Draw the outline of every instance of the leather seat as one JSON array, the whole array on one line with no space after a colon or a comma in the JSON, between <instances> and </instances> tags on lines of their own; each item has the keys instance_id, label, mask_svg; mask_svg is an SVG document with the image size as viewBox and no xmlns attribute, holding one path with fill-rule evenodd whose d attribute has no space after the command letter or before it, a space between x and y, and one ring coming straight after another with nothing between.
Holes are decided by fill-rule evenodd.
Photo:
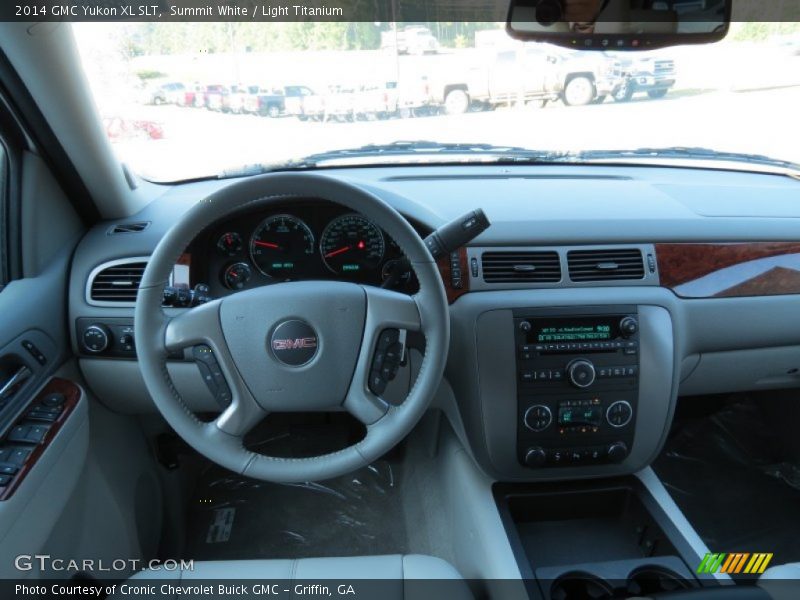
<instances>
[{"instance_id":1,"label":"leather seat","mask_svg":"<svg viewBox=\"0 0 800 600\"><path fill-rule=\"evenodd\" d=\"M170 584L184 586L202 583L230 585L243 584L249 587L258 584L269 585L280 584L281 590L293 589L297 585L327 584L333 597L339 597L337 585L352 585L356 595L344 594L341 598L379 598L383 600L400 600L445 598L457 600L474 598L468 587L456 569L446 561L429 555L392 555L357 557L336 557L296 559L218 561L195 561L192 570L167 570L163 568L141 571L122 584L130 586ZM114 598L137 598L136 594L122 596L120 588ZM175 598L194 598L191 594L175 594ZM239 596L226 594L215 597L235 598ZM253 598L252 589L250 594L241 597ZM169 594L158 598L172 598Z\"/></svg>"},{"instance_id":2,"label":"leather seat","mask_svg":"<svg viewBox=\"0 0 800 600\"><path fill-rule=\"evenodd\" d=\"M795 600L800 597L800 563L786 563L788 564L779 565L768 568L759 579L758 585L763 589L775 600Z\"/></svg>"}]
</instances>

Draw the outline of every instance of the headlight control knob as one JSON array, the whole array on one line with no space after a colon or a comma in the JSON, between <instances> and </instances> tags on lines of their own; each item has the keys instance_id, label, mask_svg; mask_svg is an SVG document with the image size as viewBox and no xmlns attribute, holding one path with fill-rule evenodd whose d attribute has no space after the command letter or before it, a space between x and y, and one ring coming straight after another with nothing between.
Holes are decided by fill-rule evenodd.
<instances>
[{"instance_id":1,"label":"headlight control knob","mask_svg":"<svg viewBox=\"0 0 800 600\"><path fill-rule=\"evenodd\" d=\"M84 347L88 352L95 353L100 353L104 351L109 347L110 341L110 335L107 327L100 324L92 324L83 331L82 338Z\"/></svg>"}]
</instances>

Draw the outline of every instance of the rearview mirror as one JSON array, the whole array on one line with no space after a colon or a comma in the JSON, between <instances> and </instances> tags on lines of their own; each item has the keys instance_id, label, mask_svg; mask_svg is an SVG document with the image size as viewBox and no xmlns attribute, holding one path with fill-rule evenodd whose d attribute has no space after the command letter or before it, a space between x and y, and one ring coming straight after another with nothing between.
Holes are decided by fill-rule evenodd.
<instances>
[{"instance_id":1,"label":"rearview mirror","mask_svg":"<svg viewBox=\"0 0 800 600\"><path fill-rule=\"evenodd\" d=\"M677 45L717 42L728 33L732 0L511 0L507 22L508 33L516 39L549 43L565 47L588 50L645 50Z\"/></svg>"}]
</instances>

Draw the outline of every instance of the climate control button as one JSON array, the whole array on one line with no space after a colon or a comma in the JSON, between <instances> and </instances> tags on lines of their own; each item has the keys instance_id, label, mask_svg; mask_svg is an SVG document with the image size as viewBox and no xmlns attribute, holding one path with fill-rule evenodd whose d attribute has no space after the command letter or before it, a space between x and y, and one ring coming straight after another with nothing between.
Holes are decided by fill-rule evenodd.
<instances>
[{"instance_id":1,"label":"climate control button","mask_svg":"<svg viewBox=\"0 0 800 600\"><path fill-rule=\"evenodd\" d=\"M544 405L535 405L528 408L524 415L524 423L527 428L535 432L540 432L548 428L551 424L553 419L551 409Z\"/></svg>"},{"instance_id":2,"label":"climate control button","mask_svg":"<svg viewBox=\"0 0 800 600\"><path fill-rule=\"evenodd\" d=\"M573 361L568 365L567 370L569 380L575 387L582 388L586 388L590 386L595 382L596 374L593 363L585 359L578 359Z\"/></svg>"},{"instance_id":3,"label":"climate control button","mask_svg":"<svg viewBox=\"0 0 800 600\"><path fill-rule=\"evenodd\" d=\"M608 408L606 412L606 419L611 426L618 428L623 427L631 421L633 414L632 406L626 400L619 400L612 403Z\"/></svg>"}]
</instances>

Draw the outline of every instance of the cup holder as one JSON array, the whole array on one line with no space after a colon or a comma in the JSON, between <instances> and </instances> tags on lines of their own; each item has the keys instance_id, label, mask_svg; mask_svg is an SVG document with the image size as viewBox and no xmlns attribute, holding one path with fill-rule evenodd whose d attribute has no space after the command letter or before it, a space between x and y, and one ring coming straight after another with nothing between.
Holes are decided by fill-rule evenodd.
<instances>
[{"instance_id":1,"label":"cup holder","mask_svg":"<svg viewBox=\"0 0 800 600\"><path fill-rule=\"evenodd\" d=\"M692 587L688 581L677 573L665 567L653 565L646 565L632 571L628 578L627 587L627 592L632 595L646 595L658 593L679 591L689 589Z\"/></svg>"},{"instance_id":2,"label":"cup holder","mask_svg":"<svg viewBox=\"0 0 800 600\"><path fill-rule=\"evenodd\" d=\"M553 583L550 589L550 600L604 600L614 598L614 590L610 584L598 577L585 572L573 571L559 576Z\"/></svg>"}]
</instances>

